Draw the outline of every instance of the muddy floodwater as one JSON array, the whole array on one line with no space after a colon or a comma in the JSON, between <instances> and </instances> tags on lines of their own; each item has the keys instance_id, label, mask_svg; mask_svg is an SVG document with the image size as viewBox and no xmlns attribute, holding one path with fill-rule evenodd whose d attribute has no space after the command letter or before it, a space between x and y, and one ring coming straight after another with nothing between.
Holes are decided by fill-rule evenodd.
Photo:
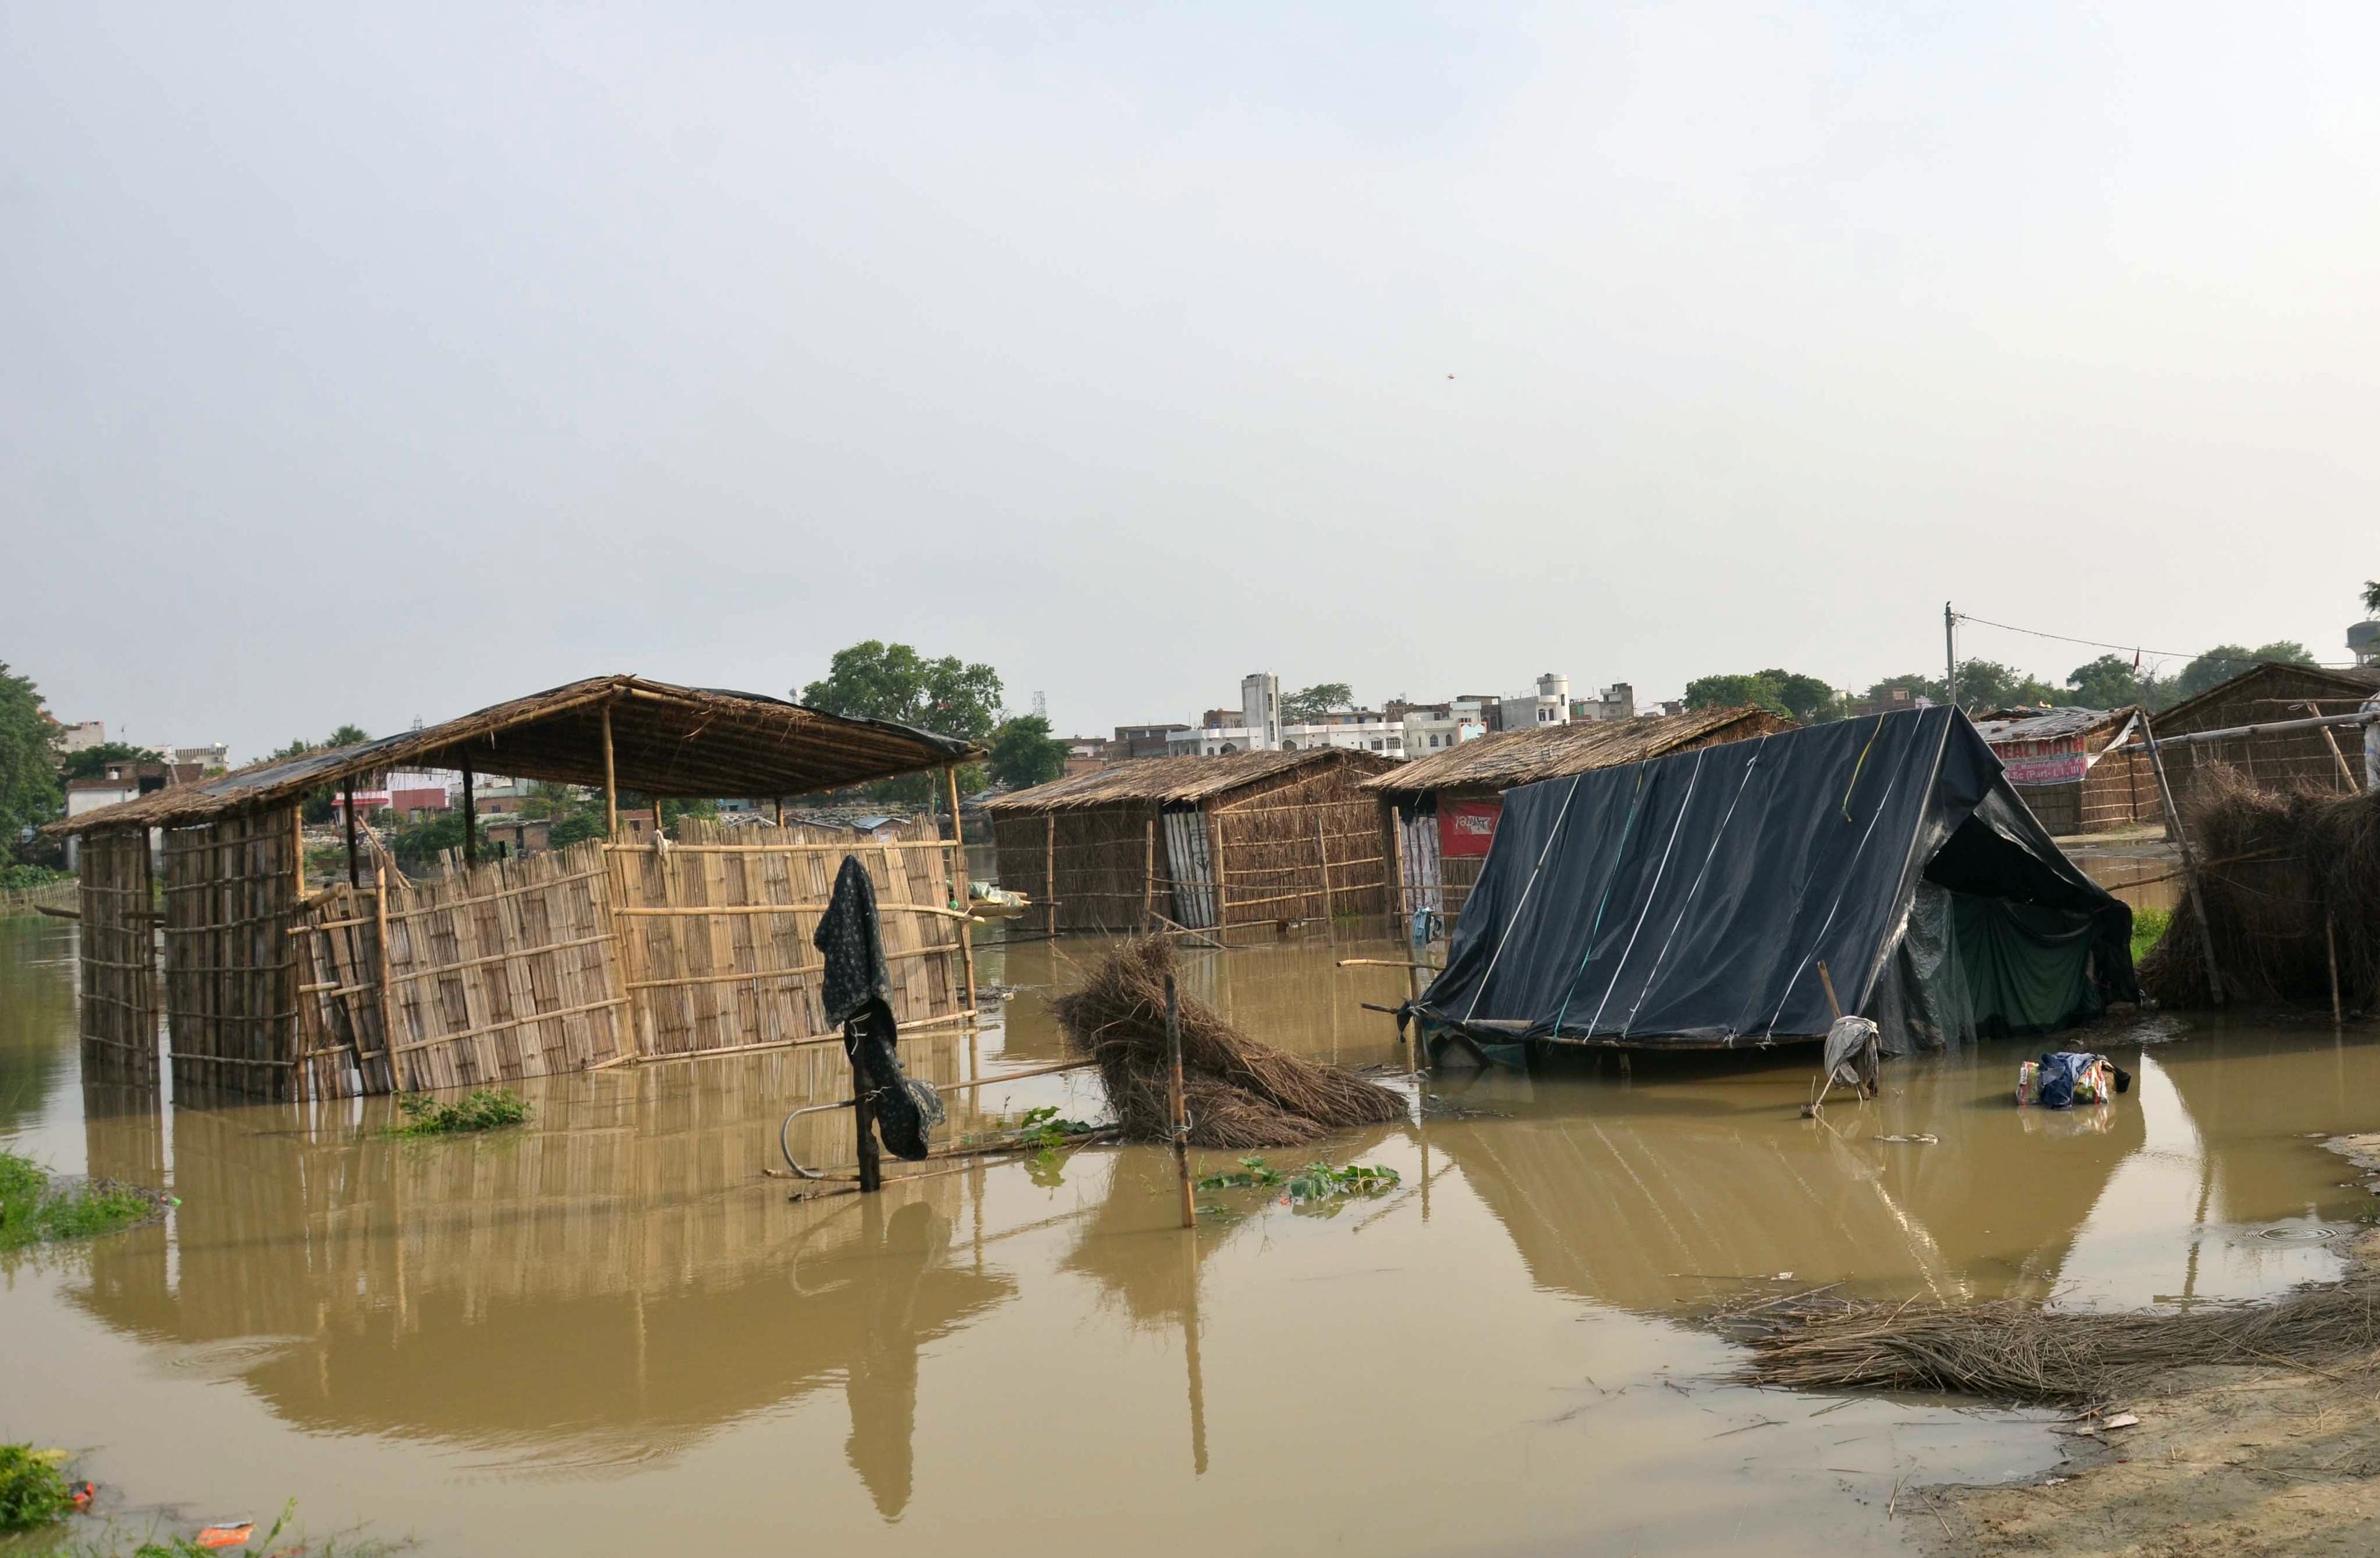
<instances>
[{"instance_id":1,"label":"muddy floodwater","mask_svg":"<svg viewBox=\"0 0 2380 1558\"><path fill-rule=\"evenodd\" d=\"M1872 1294L2024 1295L2078 1306L2167 1306L2265 1295L2336 1271L2340 1237L2371 1203L2314 1137L2380 1126L2380 1034L2159 1017L2102 1037L2138 1087L2111 1109L2054 1115L2012 1106L2020 1044L1892 1064L1884 1100L1798 1121L1813 1067L1804 1054L1437 1078L1416 1122L1333 1141L1330 1155L1397 1169L1402 1186L1374 1199L1291 1207L1258 1190L1202 1194L1220 1211L1184 1235L1166 1157L1138 1149L976 1165L860 1197L795 1203L771 1168L788 1109L845 1096L833 1049L616 1070L532 1084L533 1125L470 1140L392 1140L384 1099L320 1107L180 1107L84 1086L77 1066L71 925L0 921L0 1143L53 1165L164 1186L181 1200L164 1222L0 1271L0 1438L67 1445L125 1505L197 1518L273 1514L290 1496L318 1528L362 1523L429 1553L832 1552L1033 1553L1092 1540L1143 1553L1862 1553L1902 1551L1927 1523L1925 1483L2034 1476L2060 1455L2038 1416L1757 1392L1726 1382L1735 1353L1681 1320L1714 1297L1840 1281ZM1189 986L1257 1035L1354 1066L1402 1067L1390 1019L1405 974L1334 963L1398 947L1305 940L1184 955ZM1049 1065L1062 1050L1045 1002L1096 947L1074 941L988 951L981 974L1014 988L1002 1026L910 1042L910 1067L945 1083ZM1095 1118L1095 1085L1048 1076L982 1088L955 1129L1041 1104ZM820 1164L848 1159L847 1121L832 1113L795 1122L795 1154Z\"/></svg>"}]
</instances>

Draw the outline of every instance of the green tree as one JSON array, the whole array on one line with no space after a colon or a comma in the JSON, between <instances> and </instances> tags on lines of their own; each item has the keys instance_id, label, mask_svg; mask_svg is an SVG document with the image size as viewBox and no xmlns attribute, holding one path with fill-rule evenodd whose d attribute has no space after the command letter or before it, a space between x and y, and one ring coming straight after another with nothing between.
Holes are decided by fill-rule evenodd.
<instances>
[{"instance_id":1,"label":"green tree","mask_svg":"<svg viewBox=\"0 0 2380 1558\"><path fill-rule=\"evenodd\" d=\"M1282 697L1280 715L1283 724L1318 723L1330 709L1347 707L1353 704L1352 687L1345 683L1325 683L1308 687Z\"/></svg>"},{"instance_id":2,"label":"green tree","mask_svg":"<svg viewBox=\"0 0 2380 1558\"><path fill-rule=\"evenodd\" d=\"M2281 639L2252 650L2236 645L2220 645L2192 659L2163 691L2161 707L2190 699L2262 663L2272 663L2310 665L2316 663L2313 655L2300 642Z\"/></svg>"},{"instance_id":3,"label":"green tree","mask_svg":"<svg viewBox=\"0 0 2380 1558\"><path fill-rule=\"evenodd\" d=\"M990 742L990 774L994 781L1014 789L1027 788L1054 779L1063 774L1068 750L1065 743L1052 737L1048 719L1038 715L1025 715L1008 719L995 729Z\"/></svg>"},{"instance_id":4,"label":"green tree","mask_svg":"<svg viewBox=\"0 0 2380 1558\"><path fill-rule=\"evenodd\" d=\"M0 854L14 855L26 830L48 822L59 812L61 798L55 747L55 725L49 720L35 685L28 678L14 675L6 663L0 663Z\"/></svg>"},{"instance_id":5,"label":"green tree","mask_svg":"<svg viewBox=\"0 0 2380 1558\"><path fill-rule=\"evenodd\" d=\"M1997 708L2055 705L2061 693L2034 676L1996 662L1970 660L1960 663L1958 673L1958 703L1970 713Z\"/></svg>"},{"instance_id":6,"label":"green tree","mask_svg":"<svg viewBox=\"0 0 2380 1558\"><path fill-rule=\"evenodd\" d=\"M2074 700L2082 706L2105 710L2124 707L2143 700L2143 678L2130 661L2117 654L2105 654L2073 670L2065 680Z\"/></svg>"},{"instance_id":7,"label":"green tree","mask_svg":"<svg viewBox=\"0 0 2380 1558\"><path fill-rule=\"evenodd\" d=\"M333 731L322 745L329 749L338 749L368 742L371 737L360 727L351 724L343 724Z\"/></svg>"},{"instance_id":8,"label":"green tree","mask_svg":"<svg viewBox=\"0 0 2380 1558\"><path fill-rule=\"evenodd\" d=\"M868 640L837 652L831 660L828 676L799 689L798 700L813 708L841 715L894 721L941 735L974 741L986 740L999 721L1003 690L1001 679L990 664L964 663L953 655L928 660L907 645Z\"/></svg>"},{"instance_id":9,"label":"green tree","mask_svg":"<svg viewBox=\"0 0 2380 1558\"><path fill-rule=\"evenodd\" d=\"M1894 692L1906 691L1912 699L1923 698L1937 705L1946 700L1943 681L1919 673L1912 673L1887 677L1870 686L1864 696L1865 701L1878 703L1888 702Z\"/></svg>"},{"instance_id":10,"label":"green tree","mask_svg":"<svg viewBox=\"0 0 2380 1558\"><path fill-rule=\"evenodd\" d=\"M1713 675L1688 682L1683 700L1688 710L1695 710L1755 706L1780 715L1790 714L1781 690L1770 673Z\"/></svg>"},{"instance_id":11,"label":"green tree","mask_svg":"<svg viewBox=\"0 0 2380 1558\"><path fill-rule=\"evenodd\" d=\"M953 655L928 660L907 645L868 640L837 652L831 660L828 676L798 689L797 700L823 712L849 716L890 720L978 744L987 740L1000 722L1003 688L999 675L989 664L964 663ZM918 773L861 787L857 794L875 803L926 807L935 804L941 785L938 775ZM963 793L980 788L984 783L981 765L963 765L957 777Z\"/></svg>"},{"instance_id":12,"label":"green tree","mask_svg":"<svg viewBox=\"0 0 2380 1558\"><path fill-rule=\"evenodd\" d=\"M2366 582L2362 596L2362 610L2380 617L2380 578Z\"/></svg>"},{"instance_id":13,"label":"green tree","mask_svg":"<svg viewBox=\"0 0 2380 1558\"><path fill-rule=\"evenodd\" d=\"M159 751L125 743L110 741L66 754L61 778L67 780L100 777L110 763L140 762L163 762L164 755Z\"/></svg>"},{"instance_id":14,"label":"green tree","mask_svg":"<svg viewBox=\"0 0 2380 1558\"><path fill-rule=\"evenodd\" d=\"M1841 717L1840 699L1832 686L1821 678L1771 667L1756 674L1772 687L1786 713L1804 725L1826 723Z\"/></svg>"}]
</instances>

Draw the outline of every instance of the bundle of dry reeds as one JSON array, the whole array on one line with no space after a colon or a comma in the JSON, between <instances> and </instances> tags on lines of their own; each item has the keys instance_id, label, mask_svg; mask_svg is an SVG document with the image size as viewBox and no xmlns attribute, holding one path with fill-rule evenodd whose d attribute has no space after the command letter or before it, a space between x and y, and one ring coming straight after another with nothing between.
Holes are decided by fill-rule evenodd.
<instances>
[{"instance_id":1,"label":"bundle of dry reeds","mask_svg":"<svg viewBox=\"0 0 2380 1558\"><path fill-rule=\"evenodd\" d=\"M2240 1001L2328 1004L2333 945L2342 1002L2349 1009L2367 1009L2380 1000L2380 793L2348 796L2312 789L2264 789L2228 765L2208 764L2198 774L2185 820L2201 870L2200 886L2226 993ZM2188 1009L2212 1004L2195 912L2185 896L2168 929L2137 970L2143 991L2163 1005Z\"/></svg>"},{"instance_id":2,"label":"bundle of dry reeds","mask_svg":"<svg viewBox=\"0 0 2380 1558\"><path fill-rule=\"evenodd\" d=\"M1402 1095L1347 1072L1249 1040L1210 1007L1185 995L1179 1002L1184 1078L1192 1145L1231 1149L1290 1146L1315 1140L1335 1130L1402 1119L1407 1106ZM1098 1063L1107 1093L1127 1140L1171 1140L1165 980L1174 968L1172 946L1161 937L1129 941L1104 960L1078 990L1059 998L1053 1006L1075 1050Z\"/></svg>"},{"instance_id":3,"label":"bundle of dry reeds","mask_svg":"<svg viewBox=\"0 0 2380 1558\"><path fill-rule=\"evenodd\" d=\"M2161 1372L2194 1365L2317 1367L2380 1350L2380 1270L2359 1263L2343 1283L2306 1288L2269 1304L2202 1308L2177 1314L2052 1311L2014 1300L1969 1305L1854 1300L1823 1290L1732 1306L1713 1318L1714 1328L1754 1349L1742 1375L1748 1382L1808 1390L1922 1391L1965 1394L2012 1405L2095 1406L2138 1391Z\"/></svg>"}]
</instances>

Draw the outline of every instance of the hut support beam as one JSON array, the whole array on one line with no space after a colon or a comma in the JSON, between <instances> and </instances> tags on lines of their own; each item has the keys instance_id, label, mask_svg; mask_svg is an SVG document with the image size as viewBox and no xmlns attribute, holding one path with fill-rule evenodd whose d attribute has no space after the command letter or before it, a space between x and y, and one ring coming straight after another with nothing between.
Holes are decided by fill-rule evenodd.
<instances>
[{"instance_id":1,"label":"hut support beam","mask_svg":"<svg viewBox=\"0 0 2380 1558\"><path fill-rule=\"evenodd\" d=\"M476 777L472 769L467 764L461 770L461 804L464 839L463 856L467 868L477 863L477 831L475 788Z\"/></svg>"},{"instance_id":2,"label":"hut support beam","mask_svg":"<svg viewBox=\"0 0 2380 1558\"><path fill-rule=\"evenodd\" d=\"M1045 814L1045 912L1048 932L1053 938L1058 931L1056 913L1057 904L1055 886L1056 866L1056 812L1052 810Z\"/></svg>"},{"instance_id":3,"label":"hut support beam","mask_svg":"<svg viewBox=\"0 0 2380 1558\"><path fill-rule=\"evenodd\" d=\"M616 843L618 834L618 817L616 774L610 703L605 703L601 710L601 727L603 767L603 785L607 826L607 837Z\"/></svg>"},{"instance_id":4,"label":"hut support beam","mask_svg":"<svg viewBox=\"0 0 2380 1558\"><path fill-rule=\"evenodd\" d=\"M2210 998L2217 1008L2227 1004L2206 914L2197 863L2147 713L2143 711L2142 717L2143 736L2156 778L2168 833L2178 846L2183 866L2185 885L2209 982Z\"/></svg>"},{"instance_id":5,"label":"hut support beam","mask_svg":"<svg viewBox=\"0 0 2380 1558\"><path fill-rule=\"evenodd\" d=\"M360 880L356 809L356 792L354 783L351 777L344 786L345 839L347 860L347 870L351 887L359 887Z\"/></svg>"},{"instance_id":6,"label":"hut support beam","mask_svg":"<svg viewBox=\"0 0 2380 1558\"><path fill-rule=\"evenodd\" d=\"M943 768L944 786L952 815L951 878L954 906L965 914L972 903L965 846L961 821L955 763ZM960 1008L972 1016L977 1006L975 962L972 947L970 919L963 918L957 923L965 991Z\"/></svg>"}]
</instances>

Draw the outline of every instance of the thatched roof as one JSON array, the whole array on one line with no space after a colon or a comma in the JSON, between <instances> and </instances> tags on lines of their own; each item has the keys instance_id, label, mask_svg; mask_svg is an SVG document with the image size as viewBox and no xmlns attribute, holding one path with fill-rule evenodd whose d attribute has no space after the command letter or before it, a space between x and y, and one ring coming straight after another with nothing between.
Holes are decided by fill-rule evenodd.
<instances>
[{"instance_id":1,"label":"thatched roof","mask_svg":"<svg viewBox=\"0 0 2380 1558\"><path fill-rule=\"evenodd\" d=\"M1988 744L1998 745L2004 742L2058 740L2117 727L2137 715L2137 706L2126 706L2110 711L2081 707L2033 708L2007 708L1973 714L1971 721Z\"/></svg>"},{"instance_id":2,"label":"thatched roof","mask_svg":"<svg viewBox=\"0 0 2380 1558\"><path fill-rule=\"evenodd\" d=\"M50 825L49 832L67 834L124 826L183 825L293 801L310 791L398 768L462 768L520 778L599 786L606 781L601 723L608 708L617 785L650 796L701 797L803 795L931 768L979 755L978 749L962 741L892 723L837 716L759 694L678 687L622 675L589 679L497 705L435 725L356 745L261 762L200 784L176 785Z\"/></svg>"},{"instance_id":3,"label":"thatched roof","mask_svg":"<svg viewBox=\"0 0 2380 1558\"><path fill-rule=\"evenodd\" d=\"M2277 695L2249 701L2273 704L2273 711L2257 710L2254 718L2281 718L2280 710L2309 699L2333 705L2323 712L2342 713L2380 690L2380 666L2316 666L2280 662L2264 662L2155 715L2157 735L2180 734L2240 723L2232 705L2250 694L2266 690ZM2269 689L2258 687L2263 683L2277 684Z\"/></svg>"},{"instance_id":4,"label":"thatched roof","mask_svg":"<svg viewBox=\"0 0 2380 1558\"><path fill-rule=\"evenodd\" d=\"M995 814L1035 814L1086 807L1140 802L1159 806L1179 802L1197 802L1305 767L1345 762L1371 771L1391 769L1392 760L1368 752L1338 748L1300 750L1250 751L1213 757L1173 757L1143 759L1105 767L988 800L983 809Z\"/></svg>"},{"instance_id":5,"label":"thatched roof","mask_svg":"<svg viewBox=\"0 0 2380 1558\"><path fill-rule=\"evenodd\" d=\"M1682 748L1745 738L1797 728L1794 722L1753 706L1533 728L1493 734L1409 761L1363 783L1366 790L1392 795L1412 795L1449 790L1497 791L1529 783L1647 760Z\"/></svg>"}]
</instances>

